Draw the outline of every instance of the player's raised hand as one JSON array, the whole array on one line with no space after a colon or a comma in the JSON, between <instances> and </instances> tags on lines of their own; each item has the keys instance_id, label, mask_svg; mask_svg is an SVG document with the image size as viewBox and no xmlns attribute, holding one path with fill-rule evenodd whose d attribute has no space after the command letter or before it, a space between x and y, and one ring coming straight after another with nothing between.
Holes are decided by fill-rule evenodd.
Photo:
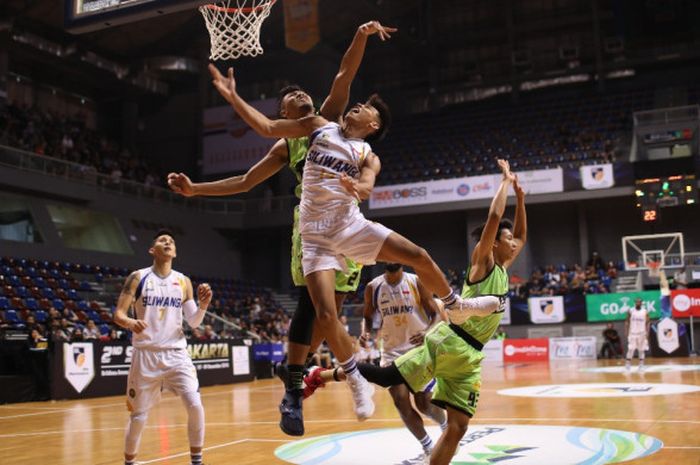
<instances>
[{"instance_id":1,"label":"player's raised hand","mask_svg":"<svg viewBox=\"0 0 700 465\"><path fill-rule=\"evenodd\" d=\"M169 173L167 177L167 183L171 190L177 193L186 197L190 197L195 195L193 187L193 184L188 176L183 173Z\"/></svg>"},{"instance_id":2,"label":"player's raised hand","mask_svg":"<svg viewBox=\"0 0 700 465\"><path fill-rule=\"evenodd\" d=\"M497 163L503 175L504 180L508 180L512 182L516 181L515 180L515 176L510 170L510 166L508 161L504 159L497 159Z\"/></svg>"},{"instance_id":3,"label":"player's raised hand","mask_svg":"<svg viewBox=\"0 0 700 465\"><path fill-rule=\"evenodd\" d=\"M516 196L516 198L521 199L525 197L525 192L519 182L517 175L515 175L514 178L513 188Z\"/></svg>"},{"instance_id":4,"label":"player's raised hand","mask_svg":"<svg viewBox=\"0 0 700 465\"><path fill-rule=\"evenodd\" d=\"M199 304L199 308L208 308L209 305L212 299L213 295L212 289L208 283L203 283L197 286L197 292L198 300Z\"/></svg>"},{"instance_id":5,"label":"player's raised hand","mask_svg":"<svg viewBox=\"0 0 700 465\"><path fill-rule=\"evenodd\" d=\"M346 173L342 173L339 178L340 184L352 195L356 198L358 202L362 202L360 196L357 186L358 182L356 179L349 177Z\"/></svg>"},{"instance_id":6,"label":"player's raised hand","mask_svg":"<svg viewBox=\"0 0 700 465\"><path fill-rule=\"evenodd\" d=\"M136 334L139 334L148 327L148 324L143 320L135 319L131 319L129 323L129 330Z\"/></svg>"},{"instance_id":7,"label":"player's raised hand","mask_svg":"<svg viewBox=\"0 0 700 465\"><path fill-rule=\"evenodd\" d=\"M233 73L233 68L229 68L228 71L227 76L222 75L216 66L210 63L208 68L212 77L212 83L222 96L229 102L236 91L236 85Z\"/></svg>"},{"instance_id":8,"label":"player's raised hand","mask_svg":"<svg viewBox=\"0 0 700 465\"><path fill-rule=\"evenodd\" d=\"M368 36L374 34L378 34L379 38L383 41L391 38L390 34L395 32L399 29L392 27L384 26L377 21L370 21L359 26L360 32Z\"/></svg>"}]
</instances>

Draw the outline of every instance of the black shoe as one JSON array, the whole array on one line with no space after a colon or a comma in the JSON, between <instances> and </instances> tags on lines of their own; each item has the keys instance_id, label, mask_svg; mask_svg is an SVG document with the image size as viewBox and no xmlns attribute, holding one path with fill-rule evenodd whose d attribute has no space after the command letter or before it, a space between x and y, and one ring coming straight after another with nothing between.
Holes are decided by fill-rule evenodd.
<instances>
[{"instance_id":1,"label":"black shoe","mask_svg":"<svg viewBox=\"0 0 700 465\"><path fill-rule=\"evenodd\" d=\"M279 406L279 410L281 414L281 419L279 425L281 430L286 434L292 436L303 436L304 432L303 413L302 408L303 390L295 389L297 390L286 390L283 399Z\"/></svg>"},{"instance_id":2,"label":"black shoe","mask_svg":"<svg viewBox=\"0 0 700 465\"><path fill-rule=\"evenodd\" d=\"M283 362L279 362L275 364L275 373L278 378L282 381L286 388L288 382L289 374L288 367L286 363Z\"/></svg>"}]
</instances>

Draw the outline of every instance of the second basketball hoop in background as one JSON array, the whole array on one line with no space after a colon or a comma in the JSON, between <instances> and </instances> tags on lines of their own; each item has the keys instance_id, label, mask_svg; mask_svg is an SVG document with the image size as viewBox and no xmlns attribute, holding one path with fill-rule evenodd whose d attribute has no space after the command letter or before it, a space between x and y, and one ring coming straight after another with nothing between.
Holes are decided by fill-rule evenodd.
<instances>
[{"instance_id":1,"label":"second basketball hoop in background","mask_svg":"<svg viewBox=\"0 0 700 465\"><path fill-rule=\"evenodd\" d=\"M263 53L263 49L260 43L260 32L262 24L269 15L270 11L276 0L225 0L198 7L204 18L210 35L210 60L222 60L235 59L241 56L256 56Z\"/></svg>"}]
</instances>

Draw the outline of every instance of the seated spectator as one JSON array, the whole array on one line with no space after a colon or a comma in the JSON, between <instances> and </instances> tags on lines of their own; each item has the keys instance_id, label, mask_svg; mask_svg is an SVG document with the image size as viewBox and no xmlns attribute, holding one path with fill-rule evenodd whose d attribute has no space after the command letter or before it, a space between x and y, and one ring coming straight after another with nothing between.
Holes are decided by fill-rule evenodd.
<instances>
[{"instance_id":1,"label":"seated spectator","mask_svg":"<svg viewBox=\"0 0 700 465\"><path fill-rule=\"evenodd\" d=\"M29 342L30 350L48 350L48 344L47 339L43 337L43 333L41 331L39 327L34 327L31 331L29 338Z\"/></svg>"},{"instance_id":2,"label":"seated spectator","mask_svg":"<svg viewBox=\"0 0 700 465\"><path fill-rule=\"evenodd\" d=\"M614 328L613 323L608 323L606 328L603 332L604 341L601 350L599 358L618 358L622 356L622 350L621 341L618 332Z\"/></svg>"},{"instance_id":3,"label":"seated spectator","mask_svg":"<svg viewBox=\"0 0 700 465\"><path fill-rule=\"evenodd\" d=\"M219 335L214 332L212 326L210 325L206 325L205 328L204 333L202 337L203 340L211 340L220 339Z\"/></svg>"},{"instance_id":4,"label":"seated spectator","mask_svg":"<svg viewBox=\"0 0 700 465\"><path fill-rule=\"evenodd\" d=\"M71 335L70 342L83 342L86 340L80 327L76 327L73 331Z\"/></svg>"},{"instance_id":5,"label":"seated spectator","mask_svg":"<svg viewBox=\"0 0 700 465\"><path fill-rule=\"evenodd\" d=\"M66 333L61 327L60 321L53 321L51 324L51 333L50 337L52 342L57 343L68 342L70 339L70 334Z\"/></svg>"},{"instance_id":6,"label":"seated spectator","mask_svg":"<svg viewBox=\"0 0 700 465\"><path fill-rule=\"evenodd\" d=\"M84 339L89 340L95 340L100 338L101 334L94 321L88 320L86 327L83 333Z\"/></svg>"}]
</instances>

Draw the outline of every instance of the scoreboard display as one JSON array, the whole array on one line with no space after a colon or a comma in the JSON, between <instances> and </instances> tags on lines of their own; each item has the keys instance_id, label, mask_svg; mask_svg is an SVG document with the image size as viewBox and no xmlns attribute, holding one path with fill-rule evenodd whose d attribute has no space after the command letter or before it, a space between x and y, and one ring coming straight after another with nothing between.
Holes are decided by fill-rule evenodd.
<instances>
[{"instance_id":1,"label":"scoreboard display","mask_svg":"<svg viewBox=\"0 0 700 465\"><path fill-rule=\"evenodd\" d=\"M192 0L65 0L65 28L69 31L75 33L89 32L113 26L189 9L195 10L199 5L212 2Z\"/></svg>"},{"instance_id":2,"label":"scoreboard display","mask_svg":"<svg viewBox=\"0 0 700 465\"><path fill-rule=\"evenodd\" d=\"M661 208L695 204L698 200L696 179L694 175L678 175L669 177L641 179L636 181L636 188L635 193L637 201L637 207L641 209L643 221L655 221L658 217L658 210Z\"/></svg>"}]
</instances>

